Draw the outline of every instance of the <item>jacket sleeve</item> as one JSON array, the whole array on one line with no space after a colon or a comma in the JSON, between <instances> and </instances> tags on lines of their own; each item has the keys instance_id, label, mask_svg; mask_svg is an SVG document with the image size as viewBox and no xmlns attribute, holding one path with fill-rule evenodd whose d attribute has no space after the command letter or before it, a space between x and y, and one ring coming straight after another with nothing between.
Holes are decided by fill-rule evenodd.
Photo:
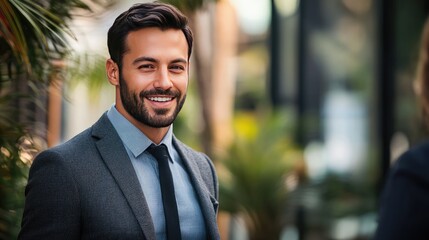
<instances>
[{"instance_id":1,"label":"jacket sleeve","mask_svg":"<svg viewBox=\"0 0 429 240\"><path fill-rule=\"evenodd\" d=\"M31 166L28 183L25 192L25 204L21 228L18 239L79 239L80 225L80 215L79 196L77 188L70 169L62 157L57 153L51 150L48 150L38 155Z\"/></svg>"}]
</instances>

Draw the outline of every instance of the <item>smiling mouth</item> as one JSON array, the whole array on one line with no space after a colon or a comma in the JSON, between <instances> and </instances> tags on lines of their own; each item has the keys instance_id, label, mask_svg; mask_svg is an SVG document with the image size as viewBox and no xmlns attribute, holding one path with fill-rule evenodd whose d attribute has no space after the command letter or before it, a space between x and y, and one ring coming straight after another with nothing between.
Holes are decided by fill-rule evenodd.
<instances>
[{"instance_id":1,"label":"smiling mouth","mask_svg":"<svg viewBox=\"0 0 429 240\"><path fill-rule=\"evenodd\" d=\"M149 97L147 98L151 101L160 102L167 102L172 100L174 98L172 97Z\"/></svg>"}]
</instances>

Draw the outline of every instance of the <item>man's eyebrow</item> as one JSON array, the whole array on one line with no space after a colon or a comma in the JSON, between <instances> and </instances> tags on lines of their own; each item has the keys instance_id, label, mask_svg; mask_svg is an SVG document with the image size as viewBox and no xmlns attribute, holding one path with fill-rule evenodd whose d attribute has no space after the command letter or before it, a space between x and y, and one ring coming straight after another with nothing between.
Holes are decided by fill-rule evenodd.
<instances>
[{"instance_id":1,"label":"man's eyebrow","mask_svg":"<svg viewBox=\"0 0 429 240\"><path fill-rule=\"evenodd\" d=\"M174 59L174 60L170 62L173 63L185 63L185 64L189 62L185 59L183 58L176 58L178 59Z\"/></svg>"},{"instance_id":2,"label":"man's eyebrow","mask_svg":"<svg viewBox=\"0 0 429 240\"><path fill-rule=\"evenodd\" d=\"M143 56L143 57L136 58L133 62L133 65L138 64L140 62L148 61L149 62L157 63L158 61L157 59L150 57ZM171 63L182 63L186 64L189 62L186 59L182 58L179 58L172 60Z\"/></svg>"},{"instance_id":3,"label":"man's eyebrow","mask_svg":"<svg viewBox=\"0 0 429 240\"><path fill-rule=\"evenodd\" d=\"M140 62L146 61L150 62L154 62L154 63L158 62L155 58L143 56L143 57L136 58L133 62L133 65L138 64Z\"/></svg>"}]
</instances>

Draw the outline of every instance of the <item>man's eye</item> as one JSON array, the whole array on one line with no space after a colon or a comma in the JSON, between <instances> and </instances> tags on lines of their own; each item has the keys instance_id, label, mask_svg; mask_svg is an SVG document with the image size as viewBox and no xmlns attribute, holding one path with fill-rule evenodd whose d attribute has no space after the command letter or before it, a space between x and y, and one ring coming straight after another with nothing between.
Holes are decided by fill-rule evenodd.
<instances>
[{"instance_id":1,"label":"man's eye","mask_svg":"<svg viewBox=\"0 0 429 240\"><path fill-rule=\"evenodd\" d=\"M170 67L170 69L175 70L184 70L185 68L183 66L179 65L174 65Z\"/></svg>"},{"instance_id":2,"label":"man's eye","mask_svg":"<svg viewBox=\"0 0 429 240\"><path fill-rule=\"evenodd\" d=\"M153 65L149 64L143 64L145 65L141 65L137 68L140 69L154 69L155 67Z\"/></svg>"}]
</instances>

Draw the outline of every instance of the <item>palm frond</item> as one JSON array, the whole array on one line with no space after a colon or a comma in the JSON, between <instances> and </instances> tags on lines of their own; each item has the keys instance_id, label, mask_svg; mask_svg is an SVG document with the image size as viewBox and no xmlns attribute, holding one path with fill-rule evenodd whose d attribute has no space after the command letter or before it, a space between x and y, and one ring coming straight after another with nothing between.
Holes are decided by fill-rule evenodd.
<instances>
[{"instance_id":1,"label":"palm frond","mask_svg":"<svg viewBox=\"0 0 429 240\"><path fill-rule=\"evenodd\" d=\"M54 61L62 58L71 51L68 41L68 37L75 38L68 26L68 21L72 19L73 13L76 9L88 11L92 9L87 3L94 2L111 1L115 0L66 0L62 1L48 0L0 0L0 239L15 239L20 228L24 199L24 187L26 183L29 164L36 151L35 144L45 147L43 136L39 138L32 134L36 124L35 109L43 111L46 107L46 92L49 85L50 75L56 68Z\"/></svg>"},{"instance_id":2,"label":"palm frond","mask_svg":"<svg viewBox=\"0 0 429 240\"><path fill-rule=\"evenodd\" d=\"M0 36L3 37L8 44L11 48L13 53L17 59L19 59L28 67L30 66L29 62L29 58L27 52L27 45L21 23L19 18L17 18L11 2L7 0L0 0L0 9L3 9L0 13L0 22L1 26L0 31Z\"/></svg>"}]
</instances>

